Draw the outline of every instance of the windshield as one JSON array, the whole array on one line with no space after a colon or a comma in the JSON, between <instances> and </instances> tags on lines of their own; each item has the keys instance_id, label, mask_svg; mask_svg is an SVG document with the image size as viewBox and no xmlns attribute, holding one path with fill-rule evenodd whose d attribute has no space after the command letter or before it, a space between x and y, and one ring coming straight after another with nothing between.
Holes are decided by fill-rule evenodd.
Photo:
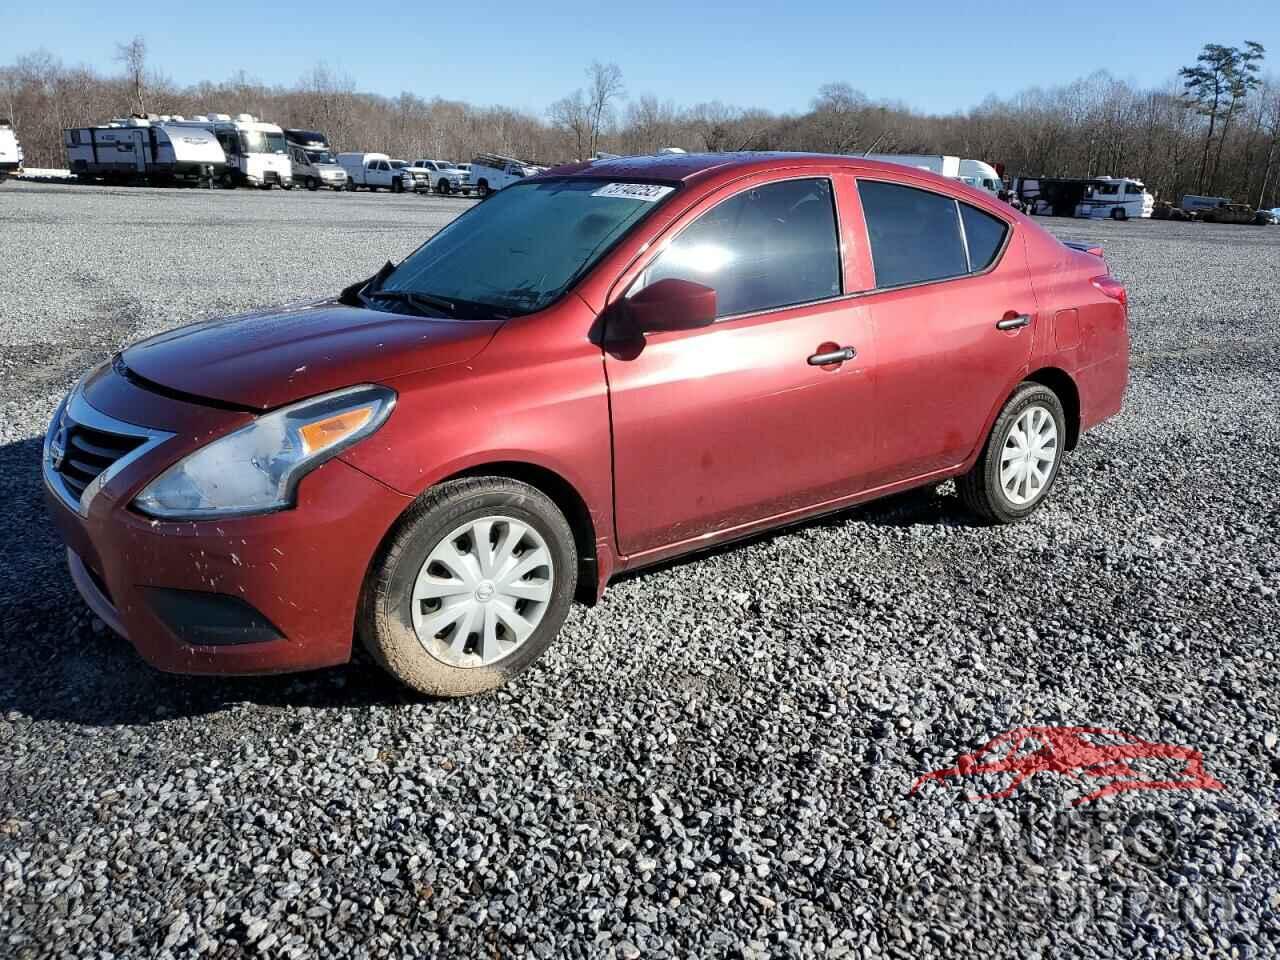
<instances>
[{"instance_id":1,"label":"windshield","mask_svg":"<svg viewBox=\"0 0 1280 960\"><path fill-rule=\"evenodd\" d=\"M533 312L548 306L648 213L662 204L675 188L654 184L620 184L588 179L568 178L515 185L499 192L446 226L391 272L378 289L423 294L510 314Z\"/></svg>"},{"instance_id":2,"label":"windshield","mask_svg":"<svg viewBox=\"0 0 1280 960\"><path fill-rule=\"evenodd\" d=\"M336 162L332 154L326 150L307 150L306 155L309 162L313 164L333 164Z\"/></svg>"},{"instance_id":3,"label":"windshield","mask_svg":"<svg viewBox=\"0 0 1280 960\"><path fill-rule=\"evenodd\" d=\"M402 169L407 166L406 162L402 160L390 160L390 166L394 169Z\"/></svg>"},{"instance_id":4,"label":"windshield","mask_svg":"<svg viewBox=\"0 0 1280 960\"><path fill-rule=\"evenodd\" d=\"M287 152L285 136L281 133L246 130L241 130L240 135L242 153L274 153L283 154Z\"/></svg>"}]
</instances>

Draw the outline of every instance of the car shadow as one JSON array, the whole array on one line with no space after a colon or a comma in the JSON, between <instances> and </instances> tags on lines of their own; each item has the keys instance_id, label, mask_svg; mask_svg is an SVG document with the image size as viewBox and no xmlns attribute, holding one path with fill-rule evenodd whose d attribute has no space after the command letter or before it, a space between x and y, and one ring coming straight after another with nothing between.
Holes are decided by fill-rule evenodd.
<instances>
[{"instance_id":1,"label":"car shadow","mask_svg":"<svg viewBox=\"0 0 1280 960\"><path fill-rule=\"evenodd\" d=\"M40 470L42 440L35 438L0 445L0 503L5 504L5 561L0 567L0 714L90 726L133 725L211 714L245 703L277 707L347 708L417 702L421 699L360 656L349 665L285 677L233 678L184 677L161 673L146 665L129 644L98 621L79 596L66 569L64 546L47 512ZM680 566L806 527L833 527L859 523L884 526L972 524L955 497L927 488L734 542L623 576L627 579Z\"/></svg>"},{"instance_id":2,"label":"car shadow","mask_svg":"<svg viewBox=\"0 0 1280 960\"><path fill-rule=\"evenodd\" d=\"M34 438L0 445L0 503L4 504L5 557L0 574L0 717L51 720L89 726L132 725L214 713L245 702L266 706L323 708L406 703L420 699L372 665L364 662L287 677L235 678L182 677L157 672L138 657L128 642L100 624L79 596L66 569L64 546L47 512L40 472L42 441Z\"/></svg>"},{"instance_id":3,"label":"car shadow","mask_svg":"<svg viewBox=\"0 0 1280 960\"><path fill-rule=\"evenodd\" d=\"M987 525L967 510L952 490L953 484L949 481L902 492L874 501L771 529L618 575L617 580L628 580L656 572L673 569L711 557L731 553L746 546L762 543L806 529L842 527L861 524L878 527L940 526L963 528L975 528Z\"/></svg>"}]
</instances>

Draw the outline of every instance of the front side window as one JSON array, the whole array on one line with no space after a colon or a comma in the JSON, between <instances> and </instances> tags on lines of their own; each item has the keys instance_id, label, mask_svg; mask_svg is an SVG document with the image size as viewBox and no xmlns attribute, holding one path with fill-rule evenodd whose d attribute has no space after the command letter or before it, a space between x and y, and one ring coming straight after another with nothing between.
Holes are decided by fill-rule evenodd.
<instances>
[{"instance_id":1,"label":"front side window","mask_svg":"<svg viewBox=\"0 0 1280 960\"><path fill-rule=\"evenodd\" d=\"M964 276L970 268L961 230L956 201L950 197L911 187L880 181L858 180L858 188L868 232L877 289Z\"/></svg>"},{"instance_id":2,"label":"front side window","mask_svg":"<svg viewBox=\"0 0 1280 960\"><path fill-rule=\"evenodd\" d=\"M1120 192L1120 184L1100 184L1096 189L1097 196L1117 196Z\"/></svg>"},{"instance_id":3,"label":"front side window","mask_svg":"<svg viewBox=\"0 0 1280 960\"><path fill-rule=\"evenodd\" d=\"M550 305L645 217L669 198L676 188L657 184L622 184L582 177L531 181L506 188L447 225L391 272L379 289L424 295L457 307L461 316L498 312L506 314L530 313Z\"/></svg>"},{"instance_id":4,"label":"front side window","mask_svg":"<svg viewBox=\"0 0 1280 960\"><path fill-rule=\"evenodd\" d=\"M1127 195L1140 196L1144 193L1144 189L1141 185L1135 184L1127 184L1125 191Z\"/></svg>"},{"instance_id":5,"label":"front side window","mask_svg":"<svg viewBox=\"0 0 1280 960\"><path fill-rule=\"evenodd\" d=\"M685 228L644 272L632 293L661 279L676 278L701 283L717 290L717 316L725 317L822 300L841 294L840 252L831 184L826 178L790 180L749 189L718 204Z\"/></svg>"}]
</instances>

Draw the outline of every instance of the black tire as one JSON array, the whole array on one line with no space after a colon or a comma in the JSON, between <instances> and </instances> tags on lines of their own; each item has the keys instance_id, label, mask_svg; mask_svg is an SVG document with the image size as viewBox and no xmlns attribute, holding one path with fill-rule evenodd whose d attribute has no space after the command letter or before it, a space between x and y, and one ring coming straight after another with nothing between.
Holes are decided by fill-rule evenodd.
<instances>
[{"instance_id":1,"label":"black tire","mask_svg":"<svg viewBox=\"0 0 1280 960\"><path fill-rule=\"evenodd\" d=\"M481 199L486 199L490 194L492 192L487 181L488 180L480 180L477 186L477 193Z\"/></svg>"},{"instance_id":2,"label":"black tire","mask_svg":"<svg viewBox=\"0 0 1280 960\"><path fill-rule=\"evenodd\" d=\"M448 195L451 191L451 186L448 180L442 177L437 184L437 192L441 195Z\"/></svg>"},{"instance_id":3,"label":"black tire","mask_svg":"<svg viewBox=\"0 0 1280 960\"><path fill-rule=\"evenodd\" d=\"M345 186L345 190L348 192L357 192L357 186L353 180L348 179Z\"/></svg>"},{"instance_id":4,"label":"black tire","mask_svg":"<svg viewBox=\"0 0 1280 960\"><path fill-rule=\"evenodd\" d=\"M527 669L544 653L559 632L575 595L579 562L573 533L566 519L550 498L532 486L503 477L476 477L447 482L425 493L400 519L373 562L362 593L357 629L362 643L380 665L407 686L433 697L460 697L495 689ZM415 634L410 606L414 583L429 554L448 533L463 523L493 514L507 515L533 527L546 543L556 570L550 601L532 635L506 657L486 666L463 667L446 664L429 653Z\"/></svg>"},{"instance_id":5,"label":"black tire","mask_svg":"<svg viewBox=\"0 0 1280 960\"><path fill-rule=\"evenodd\" d=\"M1050 388L1038 383L1024 381L1013 393L997 418L981 454L970 471L956 480L957 490L965 506L981 519L989 523L1013 523L1025 518L1035 511L1051 491L1065 453L1066 427L1062 403ZM1000 481L1001 454L1018 417L1029 407L1037 405L1046 409L1053 418L1056 429L1056 453L1047 480L1035 498L1024 504L1014 503L1006 494Z\"/></svg>"},{"instance_id":6,"label":"black tire","mask_svg":"<svg viewBox=\"0 0 1280 960\"><path fill-rule=\"evenodd\" d=\"M305 181L306 190L315 191L319 189L319 181L314 177L308 176Z\"/></svg>"},{"instance_id":7,"label":"black tire","mask_svg":"<svg viewBox=\"0 0 1280 960\"><path fill-rule=\"evenodd\" d=\"M1119 221L1127 220L1127 212L1122 208L1117 207L1112 210L1111 216L1114 220Z\"/></svg>"},{"instance_id":8,"label":"black tire","mask_svg":"<svg viewBox=\"0 0 1280 960\"><path fill-rule=\"evenodd\" d=\"M403 181L398 178L392 182L391 189L393 193L402 193L404 190L404 186Z\"/></svg>"}]
</instances>

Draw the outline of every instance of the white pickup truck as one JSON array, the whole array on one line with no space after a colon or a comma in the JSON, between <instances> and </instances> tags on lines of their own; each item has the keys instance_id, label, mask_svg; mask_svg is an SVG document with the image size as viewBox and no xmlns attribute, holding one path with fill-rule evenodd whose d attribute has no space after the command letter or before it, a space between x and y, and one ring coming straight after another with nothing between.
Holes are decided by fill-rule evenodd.
<instances>
[{"instance_id":1,"label":"white pickup truck","mask_svg":"<svg viewBox=\"0 0 1280 960\"><path fill-rule=\"evenodd\" d=\"M479 155L471 161L471 182L481 199L523 178L542 172L543 168L516 159L494 155Z\"/></svg>"},{"instance_id":2,"label":"white pickup truck","mask_svg":"<svg viewBox=\"0 0 1280 960\"><path fill-rule=\"evenodd\" d=\"M337 162L347 173L347 189L352 191L363 188L375 191L382 189L398 192L414 189L415 179L403 166L397 167L385 153L338 153Z\"/></svg>"},{"instance_id":3,"label":"white pickup truck","mask_svg":"<svg viewBox=\"0 0 1280 960\"><path fill-rule=\"evenodd\" d=\"M472 189L469 172L448 161L425 159L417 159L410 165L412 170L426 173L435 191L443 196L452 193L466 193Z\"/></svg>"}]
</instances>

